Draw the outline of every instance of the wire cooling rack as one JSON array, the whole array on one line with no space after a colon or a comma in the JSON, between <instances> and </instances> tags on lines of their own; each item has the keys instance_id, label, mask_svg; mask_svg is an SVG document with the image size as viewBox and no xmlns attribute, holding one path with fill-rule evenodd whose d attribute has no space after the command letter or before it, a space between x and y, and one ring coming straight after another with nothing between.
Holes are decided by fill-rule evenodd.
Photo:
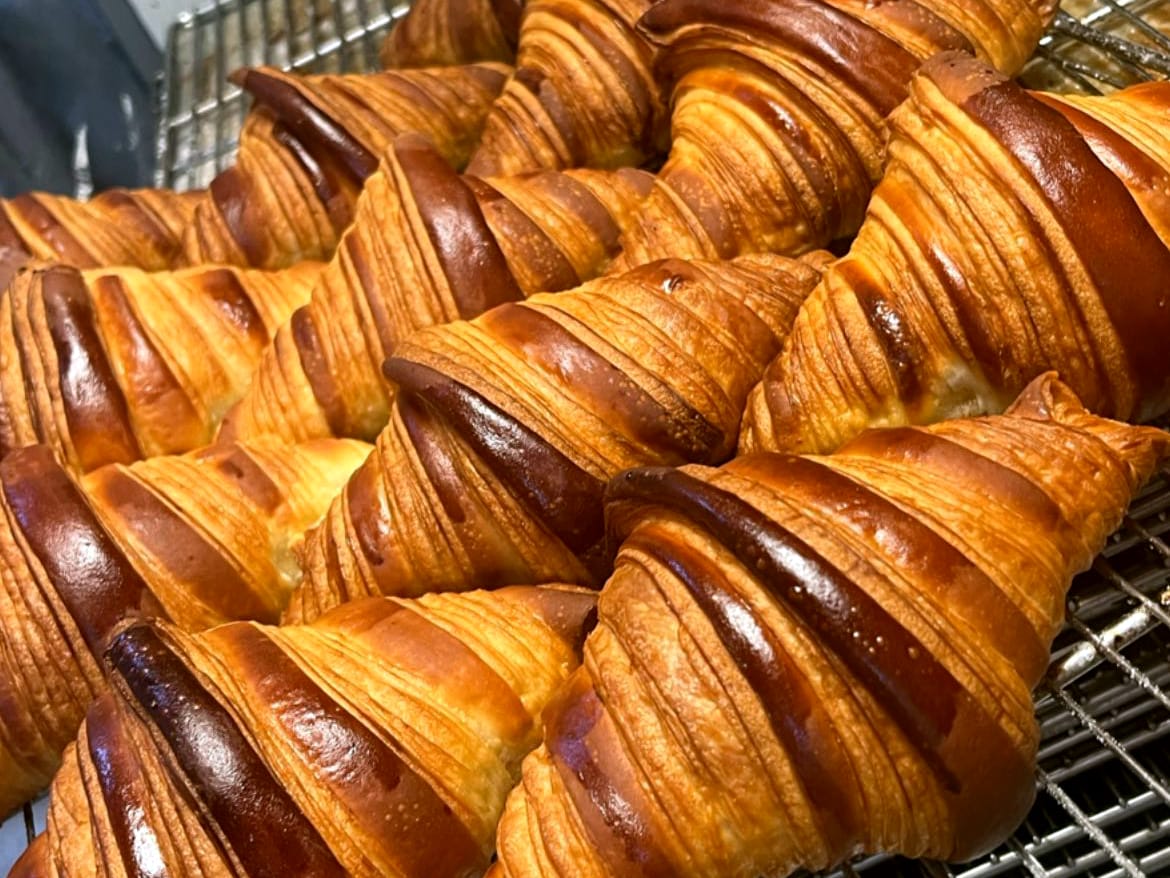
<instances>
[{"instance_id":1,"label":"wire cooling rack","mask_svg":"<svg viewBox=\"0 0 1170 878\"><path fill-rule=\"evenodd\" d=\"M1016 834L995 853L963 867L874 856L831 873L834 878L857 875L974 878L1008 875L1110 878L1170 877L1170 471L1162 473L1133 505L1124 524L1089 572L1077 579L1069 598L1067 630L1058 639L1052 664L1035 700L1042 731L1036 805ZM407 0L223 0L196 13L181 16L169 35L165 75L161 85L157 184L179 189L202 187L231 161L247 102L225 76L239 65L270 64L305 72L358 71L376 68L380 39L408 6ZM1068 0L1021 77L1031 87L1096 93L1152 78L1170 78L1170 0ZM43 826L43 800L0 827L0 835L35 831Z\"/></svg>"}]
</instances>

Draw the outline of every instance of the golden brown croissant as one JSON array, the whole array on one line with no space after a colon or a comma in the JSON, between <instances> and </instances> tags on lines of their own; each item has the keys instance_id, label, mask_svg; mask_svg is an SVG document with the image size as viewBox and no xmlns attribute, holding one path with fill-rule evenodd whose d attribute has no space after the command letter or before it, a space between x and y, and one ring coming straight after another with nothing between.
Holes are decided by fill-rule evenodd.
<instances>
[{"instance_id":1,"label":"golden brown croissant","mask_svg":"<svg viewBox=\"0 0 1170 878\"><path fill-rule=\"evenodd\" d=\"M586 642L583 666L545 713L545 744L524 762L522 783L507 801L492 878L624 875L753 876L823 868L861 852L886 851L944 859L967 859L997 844L1024 817L1033 795L1037 732L1030 692L1044 671L1052 638L1063 622L1065 589L1118 524L1133 492L1170 453L1170 434L1090 416L1051 374L1032 385L1007 416L868 432L833 456L749 455L720 468L638 469L614 481L608 493L609 524L625 541L598 604L598 626Z\"/></svg>"},{"instance_id":2,"label":"golden brown croissant","mask_svg":"<svg viewBox=\"0 0 1170 878\"><path fill-rule=\"evenodd\" d=\"M326 259L350 220L361 181L376 168L377 158L393 136L413 130L427 136L454 165L464 165L478 139L485 114L504 82L507 68L486 64L437 70L397 71L366 75L322 75L297 77L264 67L239 72L240 85L255 95L258 107L247 118L236 164L213 180L208 190L186 193L157 190L111 191L86 202L40 192L0 201L0 289L4 288L18 266L31 259L60 261L81 268L130 264L153 272L176 264L225 263L277 268L305 259Z\"/></svg>"},{"instance_id":3,"label":"golden brown croissant","mask_svg":"<svg viewBox=\"0 0 1170 878\"><path fill-rule=\"evenodd\" d=\"M1092 410L1121 419L1146 420L1170 410L1170 249L1170 224L1166 193L1170 185L1170 85L1159 82L1092 99L1031 94L970 58L953 55L934 59L914 81L909 101L893 115L890 164L849 255L832 266L799 315L790 341L753 396L742 439L743 449L829 451L869 425L923 423L957 415L998 411L1035 375L1055 368Z\"/></svg>"},{"instance_id":4,"label":"golden brown croissant","mask_svg":"<svg viewBox=\"0 0 1170 878\"><path fill-rule=\"evenodd\" d=\"M467 169L479 176L511 175L532 170L574 167L602 167L638 166L662 152L666 142L665 109L651 67L653 58L649 44L638 33L634 25L653 0L531 0L525 3L518 39L516 68L486 120L481 141Z\"/></svg>"},{"instance_id":5,"label":"golden brown croissant","mask_svg":"<svg viewBox=\"0 0 1170 878\"><path fill-rule=\"evenodd\" d=\"M376 170L380 157L394 136L411 131L427 138L450 163L462 168L479 139L485 114L504 83L507 68L492 63L440 69L298 76L270 68L245 69L232 76L254 98L264 117L255 124L264 134L251 149L245 137L236 165L219 175L212 183L183 239L183 259L187 264L226 263L276 268L304 259L327 259L353 217L354 205L364 180Z\"/></svg>"},{"instance_id":6,"label":"golden brown croissant","mask_svg":"<svg viewBox=\"0 0 1170 878\"><path fill-rule=\"evenodd\" d=\"M496 304L539 292L571 288L605 270L650 183L650 175L636 170L547 172L512 178L485 179L458 175L423 139L410 134L396 140L380 171L370 178L360 199L354 223L313 292L311 302L279 330L243 400L230 415L222 435L231 439L273 434L294 442L329 434L372 439L387 422L391 390L380 369L401 339L417 328L474 317Z\"/></svg>"},{"instance_id":7,"label":"golden brown croissant","mask_svg":"<svg viewBox=\"0 0 1170 878\"><path fill-rule=\"evenodd\" d=\"M205 450L190 455L101 468L75 483L44 446L16 450L0 463L0 695L0 816L5 814L45 786L103 680L99 659L109 637L123 620L137 616L160 616L187 630L198 630L234 618L276 619L299 572L293 554L301 534L319 517L370 448L353 441L332 440L293 447L262 443Z\"/></svg>"},{"instance_id":8,"label":"golden brown croissant","mask_svg":"<svg viewBox=\"0 0 1170 878\"><path fill-rule=\"evenodd\" d=\"M722 461L732 452L744 397L762 366L780 346L797 306L818 275L812 264L759 255L731 263L660 262L566 292L499 306L475 320L421 330L399 345L385 372L401 388L376 448L305 541L304 581L294 594L286 619L299 622L353 597L382 593L405 595L524 582L567 581L598 584L608 567L601 526L601 495L605 482L620 470L635 465Z\"/></svg>"},{"instance_id":9,"label":"golden brown croissant","mask_svg":"<svg viewBox=\"0 0 1170 878\"><path fill-rule=\"evenodd\" d=\"M578 588L509 588L491 594L437 595L413 602L373 599L348 605L309 626L281 629L237 622L194 637L167 626L134 626L120 634L110 647L111 691L97 699L53 786L46 831L26 853L13 874L110 876L158 874L279 876L415 876L419 878L462 878L482 873L491 856L496 824L507 793L518 779L521 760L539 741L538 716L557 687L576 666L596 595Z\"/></svg>"},{"instance_id":10,"label":"golden brown croissant","mask_svg":"<svg viewBox=\"0 0 1170 878\"><path fill-rule=\"evenodd\" d=\"M440 66L488 61L513 62L518 39L520 21L524 0L417 0L395 25L382 44L379 55L383 67L394 68Z\"/></svg>"},{"instance_id":11,"label":"golden brown croissant","mask_svg":"<svg viewBox=\"0 0 1170 878\"><path fill-rule=\"evenodd\" d=\"M169 267L177 255L183 230L192 222L196 208L204 196L201 192L180 193L154 189L121 190L104 191L85 203L63 196L37 192L0 200L0 290L5 289L19 267L31 260L60 261L81 268L109 265L136 265L147 270L159 270Z\"/></svg>"},{"instance_id":12,"label":"golden brown croissant","mask_svg":"<svg viewBox=\"0 0 1170 878\"><path fill-rule=\"evenodd\" d=\"M884 162L885 117L905 98L910 77L922 61L946 49L971 49L1003 71L1014 73L1031 54L1058 5L1051 0L918 0L910 2L828 2L824 0L663 0L643 15L639 29L657 48L660 75L672 90L672 151L640 216L639 227L626 237L621 267L668 255L684 258L729 258L748 252L798 253L855 233Z\"/></svg>"},{"instance_id":13,"label":"golden brown croissant","mask_svg":"<svg viewBox=\"0 0 1170 878\"><path fill-rule=\"evenodd\" d=\"M80 271L59 264L20 272L0 298L0 438L0 457L24 445L47 443L71 466L83 472L113 462L127 463L147 456L188 451L209 443L226 409L242 395L273 333L306 301L322 266L318 263L305 263L276 273L232 268L195 268L149 274L129 267Z\"/></svg>"}]
</instances>

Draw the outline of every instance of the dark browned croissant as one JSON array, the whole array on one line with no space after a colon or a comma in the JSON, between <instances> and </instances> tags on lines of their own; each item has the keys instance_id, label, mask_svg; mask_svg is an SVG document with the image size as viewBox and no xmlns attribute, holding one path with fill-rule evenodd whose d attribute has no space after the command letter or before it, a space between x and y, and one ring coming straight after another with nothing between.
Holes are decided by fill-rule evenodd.
<instances>
[{"instance_id":1,"label":"dark browned croissant","mask_svg":"<svg viewBox=\"0 0 1170 878\"><path fill-rule=\"evenodd\" d=\"M754 394L742 439L743 449L829 451L870 425L924 423L958 415L1001 410L1033 376L1055 368L1091 409L1121 419L1146 420L1170 411L1170 201L1170 85L1155 82L1106 97L1078 98L1031 94L974 60L951 54L928 63L913 84L909 101L892 117L891 161L849 255L832 266L798 318L791 339Z\"/></svg>"},{"instance_id":2,"label":"dark browned croissant","mask_svg":"<svg viewBox=\"0 0 1170 878\"><path fill-rule=\"evenodd\" d=\"M638 166L664 151L666 143L666 110L653 74L651 47L635 28L638 19L651 5L651 0L526 0L519 31L516 69L485 121L482 140L467 169L479 176L501 176L542 169Z\"/></svg>"},{"instance_id":3,"label":"dark browned croissant","mask_svg":"<svg viewBox=\"0 0 1170 878\"><path fill-rule=\"evenodd\" d=\"M659 262L570 291L502 305L474 320L423 329L398 346L385 371L400 389L376 451L355 474L306 543L304 583L295 593L286 619L305 620L342 601L372 593L413 594L524 582L563 581L598 584L608 568L601 530L601 495L606 480L630 465L721 461L731 454L746 390L785 337L794 312L818 274L813 264L759 255L730 263Z\"/></svg>"},{"instance_id":4,"label":"dark browned croissant","mask_svg":"<svg viewBox=\"0 0 1170 878\"><path fill-rule=\"evenodd\" d=\"M368 453L370 447L353 441L331 440L299 446L260 443L211 449L180 457L162 457L128 466L104 467L75 482L44 447L23 448L0 461L0 743L0 817L44 787L80 724L91 698L104 687L100 657L111 635L126 618L155 615L191 631L241 617L275 622L299 573L294 556L297 542Z\"/></svg>"},{"instance_id":5,"label":"dark browned croissant","mask_svg":"<svg viewBox=\"0 0 1170 878\"><path fill-rule=\"evenodd\" d=\"M62 265L31 268L20 273L0 298L0 455L36 442L48 444L72 467L83 472L110 463L127 463L144 457L188 451L209 443L226 409L242 395L273 333L305 302L322 267L320 263L305 263L279 272L224 268L194 268L150 274L134 268L78 270Z\"/></svg>"},{"instance_id":6,"label":"dark browned croissant","mask_svg":"<svg viewBox=\"0 0 1170 878\"><path fill-rule=\"evenodd\" d=\"M204 197L201 192L176 193L166 190L139 189L105 191L86 202L47 193L31 193L0 201L0 290L4 289L21 266L32 260L59 261L82 268L110 265L136 265L148 270L159 270L169 267L176 256L184 229L192 222L196 207Z\"/></svg>"},{"instance_id":7,"label":"dark browned croissant","mask_svg":"<svg viewBox=\"0 0 1170 878\"><path fill-rule=\"evenodd\" d=\"M194 637L164 625L131 627L116 638L106 656L111 668L111 691L97 699L54 784L46 829L16 866L13 876L235 875L264 876L412 876L416 878L464 878L483 873L493 849L495 827L507 793L518 779L521 760L539 741L538 717L556 688L576 666L596 595L578 588L509 588L490 594L438 595L414 602L372 599L347 605L310 626L279 629L237 622Z\"/></svg>"},{"instance_id":8,"label":"dark browned croissant","mask_svg":"<svg viewBox=\"0 0 1170 878\"><path fill-rule=\"evenodd\" d=\"M820 869L863 852L885 851L942 859L968 859L998 844L1024 816L1033 797L1037 730L1030 693L1046 667L1049 645L1064 618L1064 591L1119 522L1133 493L1170 453L1170 435L1089 416L1067 389L1047 375L1032 386L1006 416L867 432L831 457L749 455L720 468L637 469L614 481L607 496L610 526L625 541L599 601L597 627L587 641L582 668L545 713L545 744L524 762L522 783L507 801L492 878L678 875L741 878Z\"/></svg>"},{"instance_id":9,"label":"dark browned croissant","mask_svg":"<svg viewBox=\"0 0 1170 878\"><path fill-rule=\"evenodd\" d=\"M394 135L412 130L427 136L451 162L462 167L478 140L484 116L504 82L507 68L488 64L437 70L394 71L368 75L321 75L297 77L266 67L243 71L236 78L255 96L258 106L246 121L236 165L214 179L208 190L183 194L154 189L102 193L87 203L41 192L0 201L0 290L5 286L17 267L31 259L58 261L81 268L132 265L155 272L178 264L213 262L276 268L304 259L326 259L350 220L361 181L376 168L378 157Z\"/></svg>"},{"instance_id":10,"label":"dark browned croissant","mask_svg":"<svg viewBox=\"0 0 1170 878\"><path fill-rule=\"evenodd\" d=\"M187 264L226 263L276 268L304 259L327 259L350 222L361 187L394 137L408 131L426 137L455 168L464 166L479 140L485 116L508 71L500 65L484 64L428 70L388 71L382 73L298 76L266 67L239 71L233 78L254 97L260 112L270 117L272 129L263 140L264 152L243 140L237 164L214 179L183 238L183 259Z\"/></svg>"},{"instance_id":11,"label":"dark browned croissant","mask_svg":"<svg viewBox=\"0 0 1170 878\"><path fill-rule=\"evenodd\" d=\"M667 256L714 259L761 251L795 254L852 234L860 224L870 192L880 175L885 155L886 117L906 96L910 77L922 61L945 49L967 49L1009 74L1017 71L1031 54L1058 4L1051 0L900 0L896 2L829 2L825 0L663 0L643 15L639 29L656 46L660 76L672 89L672 151L639 218L639 226L626 236L620 268Z\"/></svg>"},{"instance_id":12,"label":"dark browned croissant","mask_svg":"<svg viewBox=\"0 0 1170 878\"><path fill-rule=\"evenodd\" d=\"M373 439L387 422L392 391L380 368L402 339L418 328L476 316L495 305L539 292L565 290L603 273L617 249L619 239L650 185L651 176L638 170L546 172L513 178L484 179L458 175L424 140L410 134L396 141L359 200L356 220L314 290L311 302L278 332L245 397L229 417L224 437L279 436L289 441L333 435Z\"/></svg>"},{"instance_id":13,"label":"dark browned croissant","mask_svg":"<svg viewBox=\"0 0 1170 878\"><path fill-rule=\"evenodd\" d=\"M514 62L524 0L415 0L402 18L398 20L382 44L379 56L384 67L394 68L440 66L488 61Z\"/></svg>"}]
</instances>

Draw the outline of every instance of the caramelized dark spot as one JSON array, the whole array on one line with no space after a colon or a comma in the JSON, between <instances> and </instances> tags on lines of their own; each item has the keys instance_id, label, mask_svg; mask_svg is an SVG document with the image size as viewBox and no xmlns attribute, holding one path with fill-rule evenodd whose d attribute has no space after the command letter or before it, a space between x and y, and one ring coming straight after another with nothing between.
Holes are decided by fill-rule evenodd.
<instances>
[{"instance_id":1,"label":"caramelized dark spot","mask_svg":"<svg viewBox=\"0 0 1170 878\"><path fill-rule=\"evenodd\" d=\"M604 486L601 480L589 474L543 438L465 385L427 366L393 357L384 367L387 377L399 385L402 392L415 394L437 412L565 545L584 559L600 542L603 534L601 502Z\"/></svg>"},{"instance_id":2,"label":"caramelized dark spot","mask_svg":"<svg viewBox=\"0 0 1170 878\"><path fill-rule=\"evenodd\" d=\"M134 435L125 398L118 384L101 342L91 301L79 271L62 266L56 266L39 273L46 320L57 356L62 404L75 450L83 469L89 470L108 463L131 462L142 457L142 452Z\"/></svg>"},{"instance_id":3,"label":"caramelized dark spot","mask_svg":"<svg viewBox=\"0 0 1170 878\"><path fill-rule=\"evenodd\" d=\"M164 613L148 587L99 522L80 491L45 446L34 446L14 451L0 462L0 476L5 502L29 546L42 565L59 598L64 603L91 652L99 657L120 621L137 616L160 616Z\"/></svg>"},{"instance_id":4,"label":"caramelized dark spot","mask_svg":"<svg viewBox=\"0 0 1170 878\"><path fill-rule=\"evenodd\" d=\"M153 724L173 754L175 770L186 780L203 807L195 813L218 828L209 832L210 837L222 836L251 878L286 878L290 875L341 876L345 873L311 823L271 773L227 711L153 627L137 626L120 633L106 654L126 694L136 702L136 709Z\"/></svg>"}]
</instances>

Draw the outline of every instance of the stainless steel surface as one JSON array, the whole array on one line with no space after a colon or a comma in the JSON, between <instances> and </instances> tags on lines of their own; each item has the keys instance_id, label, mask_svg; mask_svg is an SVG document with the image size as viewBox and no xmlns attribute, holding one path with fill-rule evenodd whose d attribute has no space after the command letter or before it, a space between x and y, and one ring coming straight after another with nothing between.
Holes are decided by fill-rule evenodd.
<instances>
[{"instance_id":1,"label":"stainless steel surface","mask_svg":"<svg viewBox=\"0 0 1170 878\"><path fill-rule=\"evenodd\" d=\"M974 863L958 866L885 857L870 857L831 873L835 876L945 876L955 878L1026 875L1058 877L1170 876L1170 474L1166 471L1134 502L1127 520L1089 572L1078 578L1069 597L1069 628L1059 637L1047 678L1036 694L1042 734L1036 803L1024 825L1001 848ZM407 4L399 0L229 0L181 18L169 34L166 76L160 97L159 184L182 189L203 186L230 161L246 105L239 91L224 78L236 66L265 63L306 71L366 70L376 67L379 40ZM1146 79L1170 77L1170 10L1168 0L1069 0L1021 78L1031 86L1100 93ZM29 830L43 826L40 813L25 812Z\"/></svg>"}]
</instances>

